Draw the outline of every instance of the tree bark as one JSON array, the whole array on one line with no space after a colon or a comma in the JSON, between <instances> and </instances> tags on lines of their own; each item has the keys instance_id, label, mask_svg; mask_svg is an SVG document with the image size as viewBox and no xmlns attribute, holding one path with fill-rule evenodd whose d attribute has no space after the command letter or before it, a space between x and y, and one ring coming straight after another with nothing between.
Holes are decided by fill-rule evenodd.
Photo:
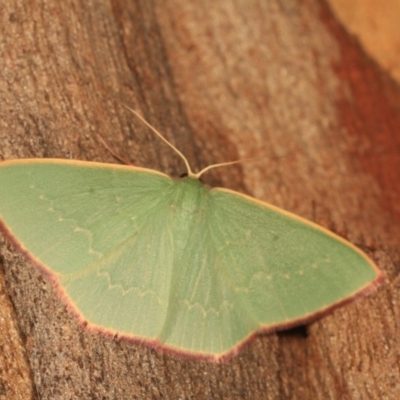
<instances>
[{"instance_id":1,"label":"tree bark","mask_svg":"<svg viewBox=\"0 0 400 400\"><path fill-rule=\"evenodd\" d=\"M262 156L259 160L209 172L204 178L206 183L241 191L312 220L339 234L366 251L386 274L385 284L372 294L332 312L301 330L261 335L223 365L185 359L156 350L103 337L83 330L58 297L49 281L2 237L1 260L5 281L0 298L7 306L5 319L0 322L0 398L13 399L212 399L391 399L400 398L399 372L400 340L399 328L400 154L400 89L335 21L326 3L316 0L293 0L183 1L115 0L111 1L41 0L23 3L5 0L0 7L0 97L0 159L43 157L115 162L96 135L103 137L115 152L130 159L132 163L177 176L186 171L180 159L121 105L126 104L137 110L187 156L193 169L228 160Z\"/></svg>"}]
</instances>

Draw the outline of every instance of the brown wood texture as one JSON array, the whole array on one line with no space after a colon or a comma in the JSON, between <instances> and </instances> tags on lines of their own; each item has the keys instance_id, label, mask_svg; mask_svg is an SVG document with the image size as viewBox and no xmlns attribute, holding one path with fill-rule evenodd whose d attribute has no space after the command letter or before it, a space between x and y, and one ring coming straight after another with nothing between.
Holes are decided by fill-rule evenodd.
<instances>
[{"instance_id":1,"label":"brown wood texture","mask_svg":"<svg viewBox=\"0 0 400 400\"><path fill-rule=\"evenodd\" d=\"M386 0L383 2L379 0L353 0L350 2L347 0L328 0L332 10L337 17L350 33L356 36L361 43L366 52L374 58L395 79L400 82L400 59L398 55L400 46L400 28L399 24L400 8L400 0Z\"/></svg>"},{"instance_id":2,"label":"brown wood texture","mask_svg":"<svg viewBox=\"0 0 400 400\"><path fill-rule=\"evenodd\" d=\"M148 348L102 337L82 330L58 298L49 281L1 236L1 270L6 280L0 292L6 314L0 322L0 399L393 399L400 398L399 262L400 224L400 88L336 22L326 3L316 0L164 1L132 0L95 1L57 0L22 2L4 0L0 6L0 158L52 157L115 162L96 137L99 133L116 152L129 158L133 163L178 176L185 170L181 161L120 104L124 103L138 110L186 154L195 170L215 162L263 155L258 161L209 172L204 178L207 183L242 191L315 221L341 235L366 251L386 274L386 282L372 294L332 312L307 327L307 336L298 331L260 336L224 365L183 359Z\"/></svg>"}]
</instances>

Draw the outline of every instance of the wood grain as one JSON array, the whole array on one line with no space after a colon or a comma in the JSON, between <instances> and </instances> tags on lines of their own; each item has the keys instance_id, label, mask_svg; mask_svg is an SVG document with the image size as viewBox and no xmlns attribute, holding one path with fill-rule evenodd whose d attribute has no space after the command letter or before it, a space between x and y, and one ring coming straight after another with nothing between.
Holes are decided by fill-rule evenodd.
<instances>
[{"instance_id":1,"label":"wood grain","mask_svg":"<svg viewBox=\"0 0 400 400\"><path fill-rule=\"evenodd\" d=\"M400 27L398 22L400 17L400 0L387 0L383 2L379 0L354 0L350 2L346 0L328 0L334 13L347 30L359 40L366 52L384 68L395 79L400 82L400 61L398 56L400 47Z\"/></svg>"}]
</instances>

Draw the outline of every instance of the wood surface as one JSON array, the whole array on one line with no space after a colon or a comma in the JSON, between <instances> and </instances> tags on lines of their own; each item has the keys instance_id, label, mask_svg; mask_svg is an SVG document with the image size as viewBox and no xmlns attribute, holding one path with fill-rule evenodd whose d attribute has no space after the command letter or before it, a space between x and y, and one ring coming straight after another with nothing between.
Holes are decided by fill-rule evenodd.
<instances>
[{"instance_id":1,"label":"wood surface","mask_svg":"<svg viewBox=\"0 0 400 400\"><path fill-rule=\"evenodd\" d=\"M399 56L400 42L400 28L399 24L400 12L400 0L386 0L383 2L380 0L328 0L332 10L339 20L352 35L356 36L367 53L372 57L395 79L400 82L400 60Z\"/></svg>"},{"instance_id":2,"label":"wood surface","mask_svg":"<svg viewBox=\"0 0 400 400\"><path fill-rule=\"evenodd\" d=\"M27 2L4 0L0 8L0 159L44 157L116 162L96 137L100 134L115 151L138 165L159 170L178 177L185 170L181 160L121 105L133 107L186 154L194 170L218 162L248 157L261 157L256 161L216 170L204 176L204 182L241 191L308 218L339 234L366 251L386 274L386 281L378 290L300 329L260 336L224 365L184 359L151 349L92 334L79 327L46 278L0 235L0 399L393 399L400 398L399 370L400 344L400 265L400 87L338 23L324 0L257 0L199 1L99 0L38 0Z\"/></svg>"}]
</instances>

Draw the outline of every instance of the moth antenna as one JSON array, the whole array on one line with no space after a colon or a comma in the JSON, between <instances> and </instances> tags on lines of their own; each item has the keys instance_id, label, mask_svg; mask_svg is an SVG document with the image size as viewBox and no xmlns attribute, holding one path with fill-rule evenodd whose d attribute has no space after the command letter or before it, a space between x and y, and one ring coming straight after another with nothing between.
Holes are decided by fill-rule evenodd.
<instances>
[{"instance_id":1,"label":"moth antenna","mask_svg":"<svg viewBox=\"0 0 400 400\"><path fill-rule=\"evenodd\" d=\"M187 169L188 176L193 177L198 177L192 171L190 167L189 163L185 156L171 143L156 129L149 123L137 112L131 108L123 104L123 106L129 110L131 112L137 117L148 127L162 140L180 156L184 162Z\"/></svg>"},{"instance_id":2,"label":"moth antenna","mask_svg":"<svg viewBox=\"0 0 400 400\"><path fill-rule=\"evenodd\" d=\"M253 161L264 157L262 156L260 157L246 158L233 161L226 162L214 164L208 166L203 169L199 172L193 175L194 177L199 178L200 178L202 174L203 174L211 169L227 166L241 163L251 161Z\"/></svg>"},{"instance_id":3,"label":"moth antenna","mask_svg":"<svg viewBox=\"0 0 400 400\"><path fill-rule=\"evenodd\" d=\"M118 160L127 165L129 165L133 166L133 164L126 159L117 154L107 143L98 133L97 135L98 139L106 149L107 150L108 150L111 155Z\"/></svg>"}]
</instances>

